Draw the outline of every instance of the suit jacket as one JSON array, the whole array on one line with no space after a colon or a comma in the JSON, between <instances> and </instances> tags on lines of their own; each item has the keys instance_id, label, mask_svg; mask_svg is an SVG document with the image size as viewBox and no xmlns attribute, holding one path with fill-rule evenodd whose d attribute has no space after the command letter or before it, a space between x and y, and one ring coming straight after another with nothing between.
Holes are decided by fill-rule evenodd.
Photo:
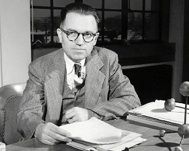
<instances>
[{"instance_id":1,"label":"suit jacket","mask_svg":"<svg viewBox=\"0 0 189 151\"><path fill-rule=\"evenodd\" d=\"M29 79L26 86L20 105L19 111L17 116L18 124L18 129L25 138L31 137L35 130L38 124L50 121L56 124L59 119L61 110L62 97L62 93L64 89L66 79L65 78L66 67L62 49L61 49L37 59L29 65ZM107 49L98 47L94 47L94 48L89 57L87 57L86 72L87 75L85 81L85 94L84 107L104 117L104 120L112 119L118 117L123 116L127 111L140 105L140 101L135 91L133 86L130 82L128 78L122 72L121 67L118 62L118 57L116 53Z\"/></svg>"}]
</instances>

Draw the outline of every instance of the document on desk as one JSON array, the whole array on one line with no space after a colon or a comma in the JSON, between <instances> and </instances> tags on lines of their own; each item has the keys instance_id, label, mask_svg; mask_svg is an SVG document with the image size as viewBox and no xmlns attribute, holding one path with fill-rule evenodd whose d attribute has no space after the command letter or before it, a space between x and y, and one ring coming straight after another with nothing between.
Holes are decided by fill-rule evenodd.
<instances>
[{"instance_id":1,"label":"document on desk","mask_svg":"<svg viewBox=\"0 0 189 151\"><path fill-rule=\"evenodd\" d=\"M92 117L92 118L86 121L81 122L77 122L60 126L61 129L68 132L71 135L68 137L72 138L73 141L67 144L73 147L83 150L107 150L120 151L126 147L131 147L144 141L146 140L141 137L141 134L136 133L119 129L113 126L94 117Z\"/></svg>"},{"instance_id":2,"label":"document on desk","mask_svg":"<svg viewBox=\"0 0 189 151\"><path fill-rule=\"evenodd\" d=\"M144 118L150 121L150 120L163 123L166 124L174 126L178 126L183 124L184 122L184 106L186 106L182 103L176 103L176 106L174 110L170 111L166 111L164 108L164 100L155 100L155 102L151 102L139 107L129 111L128 114L128 119L133 120L131 119L135 117ZM189 123L189 116L187 116L187 123Z\"/></svg>"}]
</instances>

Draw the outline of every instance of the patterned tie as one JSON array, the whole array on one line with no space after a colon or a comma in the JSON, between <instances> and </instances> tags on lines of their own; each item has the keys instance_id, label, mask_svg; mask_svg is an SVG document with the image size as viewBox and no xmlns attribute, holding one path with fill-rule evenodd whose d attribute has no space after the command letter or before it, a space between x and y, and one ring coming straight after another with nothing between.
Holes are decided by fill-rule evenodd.
<instances>
[{"instance_id":1,"label":"patterned tie","mask_svg":"<svg viewBox=\"0 0 189 151\"><path fill-rule=\"evenodd\" d=\"M79 64L74 64L75 73L79 78L81 75L81 65Z\"/></svg>"}]
</instances>

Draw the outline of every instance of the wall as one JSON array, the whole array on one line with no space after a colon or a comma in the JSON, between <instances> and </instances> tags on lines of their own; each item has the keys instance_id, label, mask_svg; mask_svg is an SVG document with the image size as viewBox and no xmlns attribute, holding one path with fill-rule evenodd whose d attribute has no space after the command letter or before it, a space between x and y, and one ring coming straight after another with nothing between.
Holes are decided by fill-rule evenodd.
<instances>
[{"instance_id":1,"label":"wall","mask_svg":"<svg viewBox=\"0 0 189 151\"><path fill-rule=\"evenodd\" d=\"M0 15L0 86L2 86L2 44L1 43L2 40L1 40L1 15ZM1 11L1 6L0 6L0 11ZM0 12L0 14L2 13ZM1 1L0 1L1 2ZM1 3L0 4L1 4Z\"/></svg>"},{"instance_id":2,"label":"wall","mask_svg":"<svg viewBox=\"0 0 189 151\"><path fill-rule=\"evenodd\" d=\"M185 8L184 23L184 42L183 57L183 81L189 81L189 16L188 18L189 10L189 1L187 0L185 0Z\"/></svg>"},{"instance_id":3,"label":"wall","mask_svg":"<svg viewBox=\"0 0 189 151\"><path fill-rule=\"evenodd\" d=\"M0 56L0 86L1 86L13 83L25 82L26 81L28 77L27 73L28 67L28 65L31 59L31 54L30 33L30 1L28 0L0 0Z\"/></svg>"}]
</instances>

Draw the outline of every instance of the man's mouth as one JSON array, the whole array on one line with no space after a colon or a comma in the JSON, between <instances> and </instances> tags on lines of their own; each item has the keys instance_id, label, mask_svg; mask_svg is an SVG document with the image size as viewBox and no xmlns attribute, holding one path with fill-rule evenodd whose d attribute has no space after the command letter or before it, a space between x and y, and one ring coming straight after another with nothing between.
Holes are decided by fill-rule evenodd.
<instances>
[{"instance_id":1,"label":"man's mouth","mask_svg":"<svg viewBox=\"0 0 189 151\"><path fill-rule=\"evenodd\" d=\"M78 48L73 48L74 50L83 51L86 49Z\"/></svg>"}]
</instances>

